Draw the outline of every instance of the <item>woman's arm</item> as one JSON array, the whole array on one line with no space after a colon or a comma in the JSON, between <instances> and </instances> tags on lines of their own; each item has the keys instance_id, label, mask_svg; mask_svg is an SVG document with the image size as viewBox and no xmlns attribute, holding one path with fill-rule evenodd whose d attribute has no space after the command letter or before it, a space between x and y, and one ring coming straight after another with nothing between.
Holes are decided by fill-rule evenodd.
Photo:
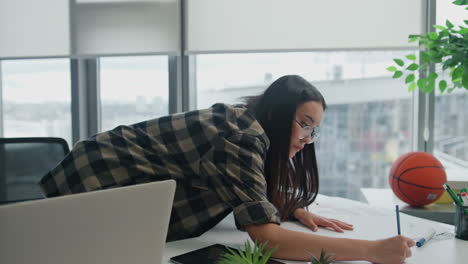
<instances>
[{"instance_id":1,"label":"woman's arm","mask_svg":"<svg viewBox=\"0 0 468 264\"><path fill-rule=\"evenodd\" d=\"M275 224L269 223L260 225L252 224L245 227L252 240L262 243L268 241L267 248L275 247L276 250L272 257L291 260L310 261L311 255L320 256L321 249L325 250L327 254L333 254L333 258L337 261L346 260L363 260L381 263L402 263L406 257L412 256L409 248L414 245L414 241L408 238L402 236L398 236L382 240L363 240L340 238L335 238L288 230L281 227Z\"/></svg>"}]
</instances>

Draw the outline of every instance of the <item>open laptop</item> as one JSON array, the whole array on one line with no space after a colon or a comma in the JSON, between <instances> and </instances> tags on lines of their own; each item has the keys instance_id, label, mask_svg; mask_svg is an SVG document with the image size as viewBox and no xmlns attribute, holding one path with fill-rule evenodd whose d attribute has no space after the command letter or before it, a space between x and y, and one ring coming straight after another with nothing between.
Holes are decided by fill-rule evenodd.
<instances>
[{"instance_id":1,"label":"open laptop","mask_svg":"<svg viewBox=\"0 0 468 264\"><path fill-rule=\"evenodd\" d=\"M52 198L0 206L0 263L9 264L131 264L158 264L162 262L164 248L176 184L173 180L164 181Z\"/></svg>"}]
</instances>

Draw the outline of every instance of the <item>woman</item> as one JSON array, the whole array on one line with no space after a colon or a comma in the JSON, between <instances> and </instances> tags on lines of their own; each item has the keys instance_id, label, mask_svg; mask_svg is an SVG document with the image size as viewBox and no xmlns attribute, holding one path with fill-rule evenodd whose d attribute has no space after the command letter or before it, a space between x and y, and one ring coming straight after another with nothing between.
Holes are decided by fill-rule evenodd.
<instances>
[{"instance_id":1,"label":"woman","mask_svg":"<svg viewBox=\"0 0 468 264\"><path fill-rule=\"evenodd\" d=\"M400 263L411 254L410 247L415 243L411 240L401 236L375 241L332 238L287 230L280 227L280 222L287 219L296 219L314 231L320 226L341 232L353 229L352 225L333 219L321 217L303 209L314 201L318 192L318 174L314 146L313 142L318 136L317 130L326 107L325 101L317 89L300 76L283 76L271 84L261 96L247 98L247 105L235 105L215 104L211 108L167 116L127 126L121 126L77 143L69 155L41 180L40 184L45 194L49 197L161 180L174 179L177 183L167 239L171 241L198 236L213 227L227 215L233 211L237 227L248 232L252 239L259 241L269 241L268 246L277 248L274 257L296 260L308 260L311 253L317 256L322 248L335 255L335 260L368 260L381 263Z\"/></svg>"}]
</instances>

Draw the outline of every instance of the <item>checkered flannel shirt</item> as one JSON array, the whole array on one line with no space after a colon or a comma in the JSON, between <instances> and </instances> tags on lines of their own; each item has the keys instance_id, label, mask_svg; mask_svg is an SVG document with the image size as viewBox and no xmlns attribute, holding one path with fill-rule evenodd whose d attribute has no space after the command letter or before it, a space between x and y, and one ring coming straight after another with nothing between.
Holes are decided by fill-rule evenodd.
<instances>
[{"instance_id":1,"label":"checkered flannel shirt","mask_svg":"<svg viewBox=\"0 0 468 264\"><path fill-rule=\"evenodd\" d=\"M269 145L269 141L262 127L249 110L242 105L216 104L207 109L186 112L154 119L127 126L119 126L112 130L98 134L86 140L78 142L71 151L58 166L45 175L39 183L45 195L51 197L169 179L174 179L177 184L170 220L167 241L173 241L198 236L213 227L233 210L237 229L244 230L245 225L252 224L273 223L280 224L280 216L274 205L268 201L264 168L264 162Z\"/></svg>"}]
</instances>

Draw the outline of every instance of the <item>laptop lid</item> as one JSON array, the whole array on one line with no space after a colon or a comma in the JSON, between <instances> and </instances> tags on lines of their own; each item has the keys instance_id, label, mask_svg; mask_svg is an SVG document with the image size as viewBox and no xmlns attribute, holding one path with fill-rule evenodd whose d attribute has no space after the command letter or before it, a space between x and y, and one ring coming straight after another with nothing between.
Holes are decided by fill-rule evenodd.
<instances>
[{"instance_id":1,"label":"laptop lid","mask_svg":"<svg viewBox=\"0 0 468 264\"><path fill-rule=\"evenodd\" d=\"M0 206L0 263L31 264L47 263L52 264L82 264L86 263L107 264L126 264L130 263L149 264L161 263L163 255L176 184L173 180L164 181L71 195L47 199Z\"/></svg>"}]
</instances>

